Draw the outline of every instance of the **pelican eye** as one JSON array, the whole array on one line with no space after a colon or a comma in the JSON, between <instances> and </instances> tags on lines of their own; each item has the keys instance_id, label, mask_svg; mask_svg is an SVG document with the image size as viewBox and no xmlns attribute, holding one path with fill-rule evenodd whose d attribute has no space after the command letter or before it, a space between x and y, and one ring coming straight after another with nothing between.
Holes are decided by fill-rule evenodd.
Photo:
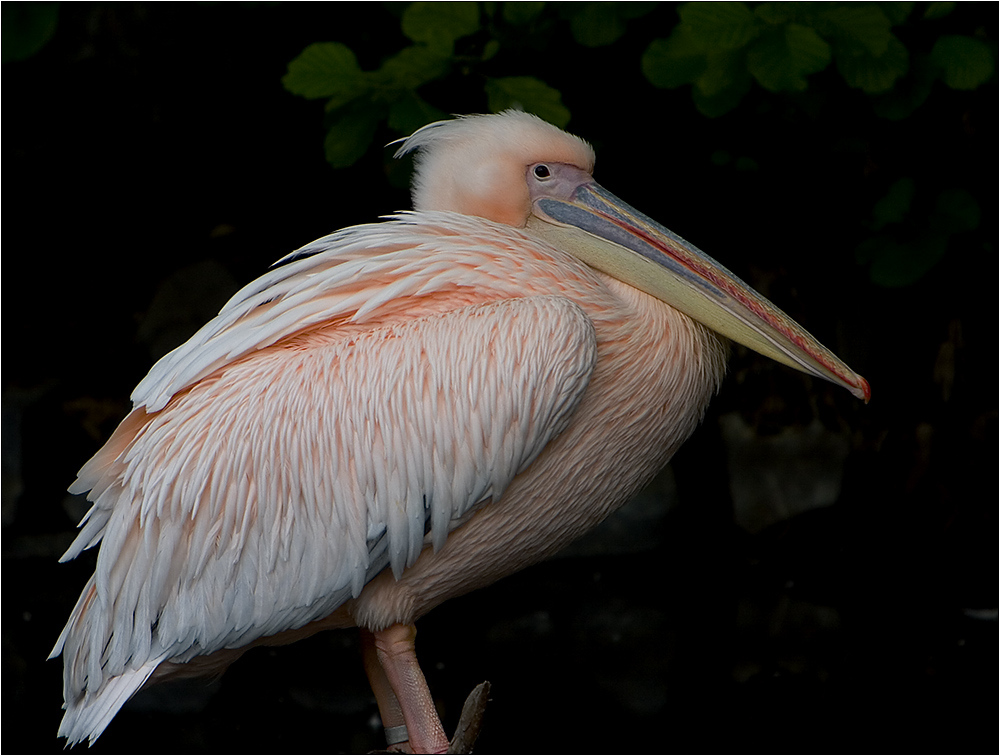
<instances>
[{"instance_id":1,"label":"pelican eye","mask_svg":"<svg viewBox=\"0 0 1000 756\"><path fill-rule=\"evenodd\" d=\"M550 178L552 174L548 166L543 164L539 164L534 167L533 171L535 178L542 180L546 180Z\"/></svg>"}]
</instances>

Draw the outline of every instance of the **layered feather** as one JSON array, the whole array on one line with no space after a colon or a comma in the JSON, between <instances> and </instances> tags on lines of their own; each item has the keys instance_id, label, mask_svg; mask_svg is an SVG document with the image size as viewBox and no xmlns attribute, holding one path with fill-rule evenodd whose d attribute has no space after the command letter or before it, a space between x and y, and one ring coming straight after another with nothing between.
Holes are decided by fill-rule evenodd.
<instances>
[{"instance_id":1,"label":"layered feather","mask_svg":"<svg viewBox=\"0 0 1000 756\"><path fill-rule=\"evenodd\" d=\"M499 498L509 484L567 424L590 379L597 356L593 323L566 294L596 283L589 270L509 228L450 214L404 215L392 222L350 229L315 243L240 292L191 340L161 360L135 391L135 408L104 448L82 469L72 491L89 491L94 504L64 560L102 541L96 571L52 653L66 655L64 689L67 711L61 731L72 742L98 736L120 706L163 660L177 663L303 626L334 611L388 565L397 578L429 542L438 548L476 507ZM574 264L581 276L565 277L566 263Z\"/></svg>"}]
</instances>

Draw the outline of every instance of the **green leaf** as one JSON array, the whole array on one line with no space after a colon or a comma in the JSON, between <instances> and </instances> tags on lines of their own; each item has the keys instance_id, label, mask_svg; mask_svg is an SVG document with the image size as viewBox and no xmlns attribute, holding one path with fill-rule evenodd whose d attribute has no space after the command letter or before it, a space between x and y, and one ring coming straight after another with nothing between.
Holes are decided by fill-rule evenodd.
<instances>
[{"instance_id":1,"label":"green leaf","mask_svg":"<svg viewBox=\"0 0 1000 756\"><path fill-rule=\"evenodd\" d=\"M490 39L484 46L481 58L483 61L487 61L493 58L499 51L501 46L499 41L495 39Z\"/></svg>"},{"instance_id":2,"label":"green leaf","mask_svg":"<svg viewBox=\"0 0 1000 756\"><path fill-rule=\"evenodd\" d=\"M611 44L621 37L625 30L625 23L616 11L616 4L604 2L587 2L576 12L570 17L570 27L574 38L578 43L587 47L599 47Z\"/></svg>"},{"instance_id":3,"label":"green leaf","mask_svg":"<svg viewBox=\"0 0 1000 756\"><path fill-rule=\"evenodd\" d=\"M820 31L836 39L837 53L856 53L863 50L876 58L886 53L891 35L891 23L879 6L873 3L851 3L847 5L837 5L825 6L820 16L821 26Z\"/></svg>"},{"instance_id":4,"label":"green leaf","mask_svg":"<svg viewBox=\"0 0 1000 756\"><path fill-rule=\"evenodd\" d=\"M923 104L930 95L936 76L936 72L927 55L916 57L911 67L910 75L900 81L890 90L872 98L873 109L878 116L891 120L899 120L907 117Z\"/></svg>"},{"instance_id":5,"label":"green leaf","mask_svg":"<svg viewBox=\"0 0 1000 756\"><path fill-rule=\"evenodd\" d=\"M765 2L757 6L754 11L755 16L766 23L773 25L778 25L783 24L791 20L793 16L792 11L786 7L791 3L779 2Z\"/></svg>"},{"instance_id":6,"label":"green leaf","mask_svg":"<svg viewBox=\"0 0 1000 756\"><path fill-rule=\"evenodd\" d=\"M868 238L859 244L855 249L855 258L858 263L864 265L870 265L879 254L882 249L895 243L892 237L885 234Z\"/></svg>"},{"instance_id":7,"label":"green leaf","mask_svg":"<svg viewBox=\"0 0 1000 756\"><path fill-rule=\"evenodd\" d=\"M447 114L429 104L415 93L409 92L391 105L389 110L388 125L397 132L406 135L411 134L424 125L447 118Z\"/></svg>"},{"instance_id":8,"label":"green leaf","mask_svg":"<svg viewBox=\"0 0 1000 756\"><path fill-rule=\"evenodd\" d=\"M890 21L892 25L900 25L906 21L913 9L915 3L911 2L879 2L878 5L886 16Z\"/></svg>"},{"instance_id":9,"label":"green leaf","mask_svg":"<svg viewBox=\"0 0 1000 756\"><path fill-rule=\"evenodd\" d=\"M891 36L886 52L878 58L866 53L855 55L843 55L837 57L837 68L849 86L861 89L870 95L889 91L899 77L905 75L909 67L909 53L903 45L895 36Z\"/></svg>"},{"instance_id":10,"label":"green leaf","mask_svg":"<svg viewBox=\"0 0 1000 756\"><path fill-rule=\"evenodd\" d=\"M438 50L424 45L413 45L403 49L395 55L384 61L377 74L379 83L391 91L390 99L394 99L398 90L414 90L426 83L442 76L448 72L450 64L450 57L439 54Z\"/></svg>"},{"instance_id":11,"label":"green leaf","mask_svg":"<svg viewBox=\"0 0 1000 756\"><path fill-rule=\"evenodd\" d=\"M773 25L782 25L791 21L796 21L808 26L816 10L816 3L804 2L784 1L780 2L763 2L754 9L755 16L766 23Z\"/></svg>"},{"instance_id":12,"label":"green leaf","mask_svg":"<svg viewBox=\"0 0 1000 756\"><path fill-rule=\"evenodd\" d=\"M669 38L653 40L642 57L642 70L648 81L658 88L674 88L694 81L706 70L708 63L704 45L696 39L688 26L682 24L675 27Z\"/></svg>"},{"instance_id":13,"label":"green leaf","mask_svg":"<svg viewBox=\"0 0 1000 756\"><path fill-rule=\"evenodd\" d=\"M732 156L728 151L719 149L713 152L709 159L712 164L719 167L724 166L732 162Z\"/></svg>"},{"instance_id":14,"label":"green leaf","mask_svg":"<svg viewBox=\"0 0 1000 756\"><path fill-rule=\"evenodd\" d=\"M899 287L911 285L916 282L932 269L945 256L948 241L946 236L939 234L926 234L910 244L901 244L884 235L875 237L865 241L857 248L856 253L859 260L869 259L871 263L869 274L873 283L886 287Z\"/></svg>"},{"instance_id":15,"label":"green leaf","mask_svg":"<svg viewBox=\"0 0 1000 756\"><path fill-rule=\"evenodd\" d=\"M375 131L381 116L379 109L372 107L354 109L336 120L326 136L324 143L326 159L336 169L350 166L363 156L373 141Z\"/></svg>"},{"instance_id":16,"label":"green leaf","mask_svg":"<svg viewBox=\"0 0 1000 756\"><path fill-rule=\"evenodd\" d=\"M724 88L716 91L709 95L704 94L700 88L696 86L692 88L692 97L698 111L710 118L719 117L733 110L750 90L752 82L751 77L745 71L734 79Z\"/></svg>"},{"instance_id":17,"label":"green leaf","mask_svg":"<svg viewBox=\"0 0 1000 756\"><path fill-rule=\"evenodd\" d=\"M943 79L950 88L962 90L972 90L991 79L994 72L994 61L989 47L980 40L970 37L954 35L948 35L940 38L936 43L931 53L932 60L944 70Z\"/></svg>"},{"instance_id":18,"label":"green leaf","mask_svg":"<svg viewBox=\"0 0 1000 756\"><path fill-rule=\"evenodd\" d=\"M933 230L947 234L959 233L978 229L981 218L981 212L979 204L969 192L963 189L950 189L942 192L938 197L935 208L929 220L929 225Z\"/></svg>"},{"instance_id":19,"label":"green leaf","mask_svg":"<svg viewBox=\"0 0 1000 756\"><path fill-rule=\"evenodd\" d=\"M770 91L803 91L808 87L805 76L825 69L831 58L830 46L812 29L796 23L790 23L782 30L769 33L760 39L750 48L747 58L748 69L761 86Z\"/></svg>"},{"instance_id":20,"label":"green leaf","mask_svg":"<svg viewBox=\"0 0 1000 756\"><path fill-rule=\"evenodd\" d=\"M707 55L705 71L695 80L695 88L698 93L706 98L712 98L726 91L737 89L740 82L744 79L748 79L743 56L740 52L724 51Z\"/></svg>"},{"instance_id":21,"label":"green leaf","mask_svg":"<svg viewBox=\"0 0 1000 756\"><path fill-rule=\"evenodd\" d=\"M931 2L926 9L923 18L929 20L935 20L947 16L955 8L956 2Z\"/></svg>"},{"instance_id":22,"label":"green leaf","mask_svg":"<svg viewBox=\"0 0 1000 756\"><path fill-rule=\"evenodd\" d=\"M915 185L913 179L906 177L896 181L890 188L887 194L876 203L873 209L874 221L871 228L878 230L888 224L902 221L911 206L915 191Z\"/></svg>"},{"instance_id":23,"label":"green leaf","mask_svg":"<svg viewBox=\"0 0 1000 756\"><path fill-rule=\"evenodd\" d=\"M489 107L492 112L499 112L508 108L519 109L532 113L561 128L565 127L570 118L570 111L562 104L560 92L534 77L508 77L504 78L488 78L486 85Z\"/></svg>"},{"instance_id":24,"label":"green leaf","mask_svg":"<svg viewBox=\"0 0 1000 756\"><path fill-rule=\"evenodd\" d=\"M651 12L658 6L658 2L652 2L632 1L627 0L615 3L618 14L621 18L629 20L641 17Z\"/></svg>"},{"instance_id":25,"label":"green leaf","mask_svg":"<svg viewBox=\"0 0 1000 756\"><path fill-rule=\"evenodd\" d=\"M754 14L744 2L689 2L679 7L679 14L684 24L690 26L695 36L710 49L732 50L742 48L758 34L759 30Z\"/></svg>"},{"instance_id":26,"label":"green leaf","mask_svg":"<svg viewBox=\"0 0 1000 756\"><path fill-rule=\"evenodd\" d=\"M301 54L289 63L287 73L281 81L287 91L310 99L332 97L342 105L366 91L367 87L364 75L351 49L340 43L313 43L305 48Z\"/></svg>"},{"instance_id":27,"label":"green leaf","mask_svg":"<svg viewBox=\"0 0 1000 756\"><path fill-rule=\"evenodd\" d=\"M521 25L528 24L540 15L545 6L545 2L505 2L503 5L503 19L509 23L516 25Z\"/></svg>"},{"instance_id":28,"label":"green leaf","mask_svg":"<svg viewBox=\"0 0 1000 756\"><path fill-rule=\"evenodd\" d=\"M7 62L27 59L42 49L55 33L58 21L58 4L46 2L7 2L2 5L2 62Z\"/></svg>"},{"instance_id":29,"label":"green leaf","mask_svg":"<svg viewBox=\"0 0 1000 756\"><path fill-rule=\"evenodd\" d=\"M441 54L451 54L455 40L474 33L480 29L479 8L476 2L414 2L405 9L401 20L402 30L405 35L415 42L426 43Z\"/></svg>"}]
</instances>

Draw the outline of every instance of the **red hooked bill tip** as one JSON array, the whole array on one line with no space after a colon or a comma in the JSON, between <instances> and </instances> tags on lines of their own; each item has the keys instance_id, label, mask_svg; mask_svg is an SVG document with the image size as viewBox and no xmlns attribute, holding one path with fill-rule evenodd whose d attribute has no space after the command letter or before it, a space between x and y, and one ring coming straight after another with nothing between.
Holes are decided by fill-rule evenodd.
<instances>
[{"instance_id":1,"label":"red hooked bill tip","mask_svg":"<svg viewBox=\"0 0 1000 756\"><path fill-rule=\"evenodd\" d=\"M860 376L857 376L858 380L858 389L859 391L858 398L862 398L866 404L870 401L871 393L870 385L867 380Z\"/></svg>"}]
</instances>

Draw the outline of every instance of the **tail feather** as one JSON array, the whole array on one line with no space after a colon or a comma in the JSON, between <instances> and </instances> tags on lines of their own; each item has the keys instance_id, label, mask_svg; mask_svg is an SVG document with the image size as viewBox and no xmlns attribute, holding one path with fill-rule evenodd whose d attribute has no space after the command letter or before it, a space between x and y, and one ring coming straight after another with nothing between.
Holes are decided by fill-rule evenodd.
<instances>
[{"instance_id":1,"label":"tail feather","mask_svg":"<svg viewBox=\"0 0 1000 756\"><path fill-rule=\"evenodd\" d=\"M58 735L66 738L70 747L86 739L92 746L123 705L135 692L139 690L163 659L155 659L134 670L128 670L123 674L109 679L95 695L88 691L76 700L67 700L65 707L66 711L59 726Z\"/></svg>"},{"instance_id":2,"label":"tail feather","mask_svg":"<svg viewBox=\"0 0 1000 756\"><path fill-rule=\"evenodd\" d=\"M96 631L90 626L94 619L91 606L96 596L95 579L92 575L49 657L64 656L64 715L59 727L58 736L67 738L69 746L87 739L92 745L128 699L141 688L165 658L166 654L153 657L134 670L127 665L120 675L107 675L101 660L100 646L95 650L87 640L96 632L97 637L104 637L104 633Z\"/></svg>"}]
</instances>

